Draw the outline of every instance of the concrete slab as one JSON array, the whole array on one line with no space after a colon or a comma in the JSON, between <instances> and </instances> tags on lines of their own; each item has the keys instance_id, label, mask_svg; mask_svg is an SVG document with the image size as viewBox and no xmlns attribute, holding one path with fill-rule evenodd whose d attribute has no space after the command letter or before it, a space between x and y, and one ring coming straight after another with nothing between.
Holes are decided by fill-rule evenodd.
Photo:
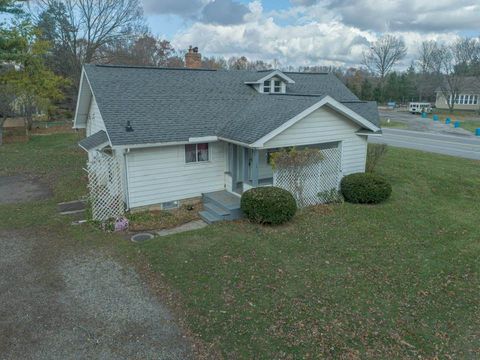
<instances>
[{"instance_id":1,"label":"concrete slab","mask_svg":"<svg viewBox=\"0 0 480 360\"><path fill-rule=\"evenodd\" d=\"M196 230L206 227L208 225L202 220L197 220L182 225L175 228L169 229L160 230L155 232L158 236L166 236L174 234L181 233L189 231Z\"/></svg>"}]
</instances>

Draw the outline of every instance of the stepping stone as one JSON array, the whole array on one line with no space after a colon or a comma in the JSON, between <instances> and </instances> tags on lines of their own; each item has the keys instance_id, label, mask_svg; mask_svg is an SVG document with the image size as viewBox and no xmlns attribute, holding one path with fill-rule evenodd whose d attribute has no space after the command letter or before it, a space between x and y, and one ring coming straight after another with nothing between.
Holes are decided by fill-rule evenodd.
<instances>
[{"instance_id":1,"label":"stepping stone","mask_svg":"<svg viewBox=\"0 0 480 360\"><path fill-rule=\"evenodd\" d=\"M86 202L82 200L77 200L75 201L59 203L58 206L58 211L59 211L61 215L66 215L80 213L84 212L86 208Z\"/></svg>"}]
</instances>

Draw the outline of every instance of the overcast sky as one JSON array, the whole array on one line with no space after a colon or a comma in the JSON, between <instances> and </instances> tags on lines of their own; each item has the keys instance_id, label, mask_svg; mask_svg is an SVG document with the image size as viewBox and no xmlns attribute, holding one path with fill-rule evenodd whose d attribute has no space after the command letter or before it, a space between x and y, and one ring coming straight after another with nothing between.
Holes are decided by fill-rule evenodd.
<instances>
[{"instance_id":1,"label":"overcast sky","mask_svg":"<svg viewBox=\"0 0 480 360\"><path fill-rule=\"evenodd\" d=\"M202 54L228 57L244 55L251 59L279 60L282 65L351 65L359 63L362 51L368 42L374 40L384 32L389 32L403 37L409 49L410 55L403 65L408 66L422 40L431 39L450 41L458 35L480 36L480 0L386 0L219 0L143 0L145 14L154 33L171 40L176 48L184 49L191 45L198 46Z\"/></svg>"}]
</instances>

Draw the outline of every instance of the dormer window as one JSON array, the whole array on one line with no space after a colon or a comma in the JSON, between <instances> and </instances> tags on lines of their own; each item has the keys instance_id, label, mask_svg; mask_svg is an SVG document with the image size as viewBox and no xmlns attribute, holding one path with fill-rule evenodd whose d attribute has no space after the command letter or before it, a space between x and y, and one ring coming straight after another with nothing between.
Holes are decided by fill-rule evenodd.
<instances>
[{"instance_id":1,"label":"dormer window","mask_svg":"<svg viewBox=\"0 0 480 360\"><path fill-rule=\"evenodd\" d=\"M271 81L269 80L265 81L264 80L263 91L265 93L270 93L271 89Z\"/></svg>"},{"instance_id":2,"label":"dormer window","mask_svg":"<svg viewBox=\"0 0 480 360\"><path fill-rule=\"evenodd\" d=\"M281 93L282 91L282 82L278 80L274 80L274 93Z\"/></svg>"},{"instance_id":3,"label":"dormer window","mask_svg":"<svg viewBox=\"0 0 480 360\"><path fill-rule=\"evenodd\" d=\"M263 93L285 93L286 86L284 82L278 79L272 78L274 79L270 79L263 82Z\"/></svg>"},{"instance_id":4,"label":"dormer window","mask_svg":"<svg viewBox=\"0 0 480 360\"><path fill-rule=\"evenodd\" d=\"M278 70L273 71L266 74L266 75L255 81L246 81L245 84L250 85L256 90L261 93L269 93L282 94L286 93L287 89L287 84L291 85L295 83L292 79L285 74ZM261 71L259 73L261 74L266 73Z\"/></svg>"}]
</instances>

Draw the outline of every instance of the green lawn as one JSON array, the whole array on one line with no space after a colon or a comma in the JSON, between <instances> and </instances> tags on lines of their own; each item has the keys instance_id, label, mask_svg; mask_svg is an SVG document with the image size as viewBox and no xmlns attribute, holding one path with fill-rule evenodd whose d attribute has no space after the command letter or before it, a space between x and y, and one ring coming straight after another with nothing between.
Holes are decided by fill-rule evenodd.
<instances>
[{"instance_id":1,"label":"green lawn","mask_svg":"<svg viewBox=\"0 0 480 360\"><path fill-rule=\"evenodd\" d=\"M387 358L449 356L460 358L475 358L480 350L480 280L479 276L480 236L480 163L471 161L392 148L377 170L392 182L394 192L391 200L379 206L344 205L321 207L300 213L291 225L276 228L257 226L244 222L215 225L198 232L157 239L138 247L153 266L179 294L192 330L208 342L216 344L227 358L314 358L319 357L342 358Z\"/></svg>"},{"instance_id":2,"label":"green lawn","mask_svg":"<svg viewBox=\"0 0 480 360\"><path fill-rule=\"evenodd\" d=\"M390 120L389 122L385 119L381 119L380 123L381 127L389 128L406 129L408 128L408 124L398 121L394 121Z\"/></svg>"},{"instance_id":3,"label":"green lawn","mask_svg":"<svg viewBox=\"0 0 480 360\"><path fill-rule=\"evenodd\" d=\"M478 358L480 351L480 162L393 148L376 170L389 179L393 186L393 197L385 204L373 206L343 204L313 208L299 213L291 224L279 227L264 227L243 222L219 224L198 231L156 239L144 244L132 244L118 236L106 235L91 226L72 227L67 219L56 214L56 202L74 199L86 192L84 171L85 154L77 148L78 135L35 136L28 144L0 146L0 175L26 173L41 177L51 185L55 198L24 205L0 205L0 229L28 227L61 234L66 238L96 250L100 246L116 247L121 255L133 261L146 260L172 291L191 331L227 358L288 358L386 358L427 357Z\"/></svg>"}]
</instances>

